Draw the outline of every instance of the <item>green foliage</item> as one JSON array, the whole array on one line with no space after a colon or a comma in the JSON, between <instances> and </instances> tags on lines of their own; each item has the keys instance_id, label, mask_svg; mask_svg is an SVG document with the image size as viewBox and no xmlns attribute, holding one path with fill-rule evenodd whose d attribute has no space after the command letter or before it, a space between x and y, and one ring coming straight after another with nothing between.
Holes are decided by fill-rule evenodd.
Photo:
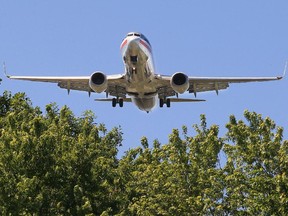
<instances>
[{"instance_id":1,"label":"green foliage","mask_svg":"<svg viewBox=\"0 0 288 216\"><path fill-rule=\"evenodd\" d=\"M226 141L232 141L235 145L227 144L224 147L224 151L227 157L227 163L225 167L225 183L226 192L224 200L225 206L225 210L230 213L234 213L238 212L254 215L284 215L288 213L287 191L288 187L287 174L288 156L287 141L282 142L283 132L283 128L277 127L273 121L269 118L263 119L258 113L245 111L244 115L248 123L246 125L243 120L237 121L234 116L230 116L230 121L227 125L228 131Z\"/></svg>"},{"instance_id":2,"label":"green foliage","mask_svg":"<svg viewBox=\"0 0 288 216\"><path fill-rule=\"evenodd\" d=\"M210 130L203 127L197 129L200 133L195 137L188 137L186 130L184 130L184 135L185 139L182 139L178 130L174 130L169 138L169 143L160 148L156 140L154 149L145 148L138 151L136 157L131 158L130 152L122 159L130 164L132 170L128 186L133 190L129 190L129 197L132 197L127 207L131 214L150 215L181 215L189 213L217 213L216 207L222 196L223 187L221 185L222 170L216 168L217 158L223 142L217 137L218 131L218 127L214 126ZM211 160L211 156L214 156L214 160Z\"/></svg>"},{"instance_id":3,"label":"green foliage","mask_svg":"<svg viewBox=\"0 0 288 216\"><path fill-rule=\"evenodd\" d=\"M82 118L76 118L68 108L64 107L60 110L53 104L47 105L45 116L37 107L33 108L28 98L23 94L12 95L6 92L1 98L1 106L2 116L0 120L1 131L0 142L0 213L13 215L28 214L51 215L60 214L85 215L91 213L100 214L115 204L115 194L113 190L114 178L117 172L117 148L122 140L122 132L116 127L109 132L102 126L94 125L94 117L91 112L86 112Z\"/></svg>"},{"instance_id":4,"label":"green foliage","mask_svg":"<svg viewBox=\"0 0 288 216\"><path fill-rule=\"evenodd\" d=\"M151 146L146 136L142 138L139 147L128 150L122 158L117 157L119 147L122 141L121 128L114 128L109 131L104 124L95 124L95 117L92 111L87 111L80 117L75 117L71 110L65 106L59 109L56 104L48 104L44 113L37 107L33 107L31 101L22 93L12 94L5 91L0 98L0 215L7 215L235 215L285 215L288 211L288 141L283 141L283 128L279 127L269 118L263 118L257 113L244 111L245 120L236 120L235 116L231 116L229 122L226 126L227 132L224 137L219 137L219 127L215 125L208 127L205 115L200 115L200 124L193 125L192 135L187 127L183 126L182 131L175 129L171 133L167 144L161 145L156 139Z\"/></svg>"}]
</instances>

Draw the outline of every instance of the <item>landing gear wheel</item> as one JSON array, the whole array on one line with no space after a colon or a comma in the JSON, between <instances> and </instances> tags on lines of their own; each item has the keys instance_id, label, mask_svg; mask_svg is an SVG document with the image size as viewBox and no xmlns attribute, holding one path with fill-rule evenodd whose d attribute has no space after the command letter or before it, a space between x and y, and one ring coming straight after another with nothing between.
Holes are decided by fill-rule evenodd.
<instances>
[{"instance_id":1,"label":"landing gear wheel","mask_svg":"<svg viewBox=\"0 0 288 216\"><path fill-rule=\"evenodd\" d=\"M123 98L119 99L119 106L122 107L123 107L123 99L121 99Z\"/></svg>"},{"instance_id":2,"label":"landing gear wheel","mask_svg":"<svg viewBox=\"0 0 288 216\"><path fill-rule=\"evenodd\" d=\"M123 107L124 102L123 98L117 99L119 98L113 98L112 101L112 107L116 107L116 106L118 103L120 107Z\"/></svg>"},{"instance_id":3,"label":"landing gear wheel","mask_svg":"<svg viewBox=\"0 0 288 216\"><path fill-rule=\"evenodd\" d=\"M166 104L169 109L171 105L171 103L169 97L167 100L166 98Z\"/></svg>"},{"instance_id":4,"label":"landing gear wheel","mask_svg":"<svg viewBox=\"0 0 288 216\"><path fill-rule=\"evenodd\" d=\"M117 102L116 98L113 98L112 101L112 107L116 107Z\"/></svg>"},{"instance_id":5,"label":"landing gear wheel","mask_svg":"<svg viewBox=\"0 0 288 216\"><path fill-rule=\"evenodd\" d=\"M167 99L160 98L159 101L159 105L161 109L165 103L168 108L171 106L171 100L169 98Z\"/></svg>"},{"instance_id":6,"label":"landing gear wheel","mask_svg":"<svg viewBox=\"0 0 288 216\"><path fill-rule=\"evenodd\" d=\"M164 104L164 99L161 98L159 101L159 105L161 109L162 108Z\"/></svg>"}]
</instances>

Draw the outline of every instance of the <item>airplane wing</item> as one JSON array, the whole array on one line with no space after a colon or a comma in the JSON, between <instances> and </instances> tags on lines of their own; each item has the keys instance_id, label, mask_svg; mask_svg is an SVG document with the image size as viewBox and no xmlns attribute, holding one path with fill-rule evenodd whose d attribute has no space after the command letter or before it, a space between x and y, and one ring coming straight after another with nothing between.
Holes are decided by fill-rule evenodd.
<instances>
[{"instance_id":1,"label":"airplane wing","mask_svg":"<svg viewBox=\"0 0 288 216\"><path fill-rule=\"evenodd\" d=\"M202 99L197 99L183 98L170 98L170 101L173 102L200 102L207 101ZM95 101L100 101L109 102L113 100L112 98L98 98L100 99L95 99ZM124 98L124 100L123 98L124 102L132 102L132 99L130 98Z\"/></svg>"},{"instance_id":2,"label":"airplane wing","mask_svg":"<svg viewBox=\"0 0 288 216\"><path fill-rule=\"evenodd\" d=\"M195 97L198 92L215 91L218 93L219 90L225 89L229 87L229 84L234 83L259 82L268 81L279 80L283 78L282 76L278 77L189 77L189 84L188 93L194 93ZM53 77L45 76L13 76L7 75L8 79L23 80L41 82L57 83L60 88L68 89L68 94L72 90L85 91L90 94L93 90L89 86L89 80L90 76L57 76ZM119 74L119 75L107 75L108 87L105 92L112 96L126 98L126 92L124 75ZM157 75L156 78L158 82L157 86L158 92L159 97L168 97L175 96L176 92L172 88L170 83L172 76L165 76Z\"/></svg>"},{"instance_id":3,"label":"airplane wing","mask_svg":"<svg viewBox=\"0 0 288 216\"><path fill-rule=\"evenodd\" d=\"M89 82L90 76L54 76L20 76L14 76L6 75L9 79L22 80L31 81L42 82L57 83L60 88L68 89L68 93L72 90L85 91L89 93L94 92L91 88L90 89ZM106 91L108 93L113 96L117 95L121 97L125 97L126 96L126 92L124 84L125 80L123 75L119 74L120 75L107 75L108 87Z\"/></svg>"},{"instance_id":4,"label":"airplane wing","mask_svg":"<svg viewBox=\"0 0 288 216\"><path fill-rule=\"evenodd\" d=\"M189 86L188 91L189 93L193 93L196 98L196 94L199 92L216 91L217 95L219 90L225 89L229 87L229 84L238 83L256 82L260 82L278 80L282 79L285 73L284 72L283 76L273 77L188 77L189 81ZM176 95L176 93L172 88L170 83L172 78L172 76L165 76L157 75L155 78L159 80L159 84L158 88L159 90L159 94L163 96L168 97Z\"/></svg>"}]
</instances>

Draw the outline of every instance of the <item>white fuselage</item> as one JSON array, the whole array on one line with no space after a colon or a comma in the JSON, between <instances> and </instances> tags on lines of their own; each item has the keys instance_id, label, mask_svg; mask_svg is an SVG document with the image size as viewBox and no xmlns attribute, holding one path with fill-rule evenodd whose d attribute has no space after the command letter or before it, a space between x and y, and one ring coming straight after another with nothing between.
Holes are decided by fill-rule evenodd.
<instances>
[{"instance_id":1,"label":"white fuselage","mask_svg":"<svg viewBox=\"0 0 288 216\"><path fill-rule=\"evenodd\" d=\"M148 112L152 110L156 106L157 102L157 96L158 96L156 87L153 85L154 77L154 67L152 53L152 49L150 44L148 40L142 35L136 33L132 33L129 35L123 41L121 45L121 52L123 59L125 67L125 76L127 83L126 91L131 98L133 103L140 109Z\"/></svg>"}]
</instances>

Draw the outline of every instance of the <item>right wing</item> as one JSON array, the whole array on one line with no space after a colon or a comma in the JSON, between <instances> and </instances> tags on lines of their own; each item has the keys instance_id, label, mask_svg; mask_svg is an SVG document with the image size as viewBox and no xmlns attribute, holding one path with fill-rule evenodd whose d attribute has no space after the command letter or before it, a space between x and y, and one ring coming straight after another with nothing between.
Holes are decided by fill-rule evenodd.
<instances>
[{"instance_id":1,"label":"right wing","mask_svg":"<svg viewBox=\"0 0 288 216\"><path fill-rule=\"evenodd\" d=\"M70 90L75 90L84 91L88 91L86 92L92 91L89 86L89 76L74 76L68 77L70 76L65 77L43 76L13 76L7 75L8 79L23 80L29 81L42 82L57 83L60 88L64 88Z\"/></svg>"},{"instance_id":2,"label":"right wing","mask_svg":"<svg viewBox=\"0 0 288 216\"><path fill-rule=\"evenodd\" d=\"M197 92L214 91L216 91L217 95L219 90L225 89L229 87L229 84L238 83L256 82L260 82L278 80L282 79L282 77L189 77L189 81L190 85L189 90L188 88L189 93L194 93L195 96Z\"/></svg>"},{"instance_id":3,"label":"right wing","mask_svg":"<svg viewBox=\"0 0 288 216\"><path fill-rule=\"evenodd\" d=\"M219 90L225 89L229 87L229 84L238 83L256 82L260 82L278 80L282 79L284 75L283 76L275 77L188 77L189 81L189 86L188 91L189 93L193 93L196 98L196 94L199 92L216 91L217 95ZM158 92L160 96L165 97L175 96L177 94L173 89L171 86L170 81L171 83L172 76L167 76L157 75L156 80L157 78L158 84Z\"/></svg>"},{"instance_id":4,"label":"right wing","mask_svg":"<svg viewBox=\"0 0 288 216\"><path fill-rule=\"evenodd\" d=\"M225 89L229 87L229 84L237 83L258 82L270 81L279 80L283 78L285 76L288 65L288 61L286 61L285 67L282 76L270 77L188 77L189 86L187 92L192 93L196 96L197 92L216 91L217 95L219 90ZM155 78L156 79L158 83L157 87L159 96L163 98L177 95L177 94L173 89L170 83L173 77L174 76L156 75Z\"/></svg>"}]
</instances>

